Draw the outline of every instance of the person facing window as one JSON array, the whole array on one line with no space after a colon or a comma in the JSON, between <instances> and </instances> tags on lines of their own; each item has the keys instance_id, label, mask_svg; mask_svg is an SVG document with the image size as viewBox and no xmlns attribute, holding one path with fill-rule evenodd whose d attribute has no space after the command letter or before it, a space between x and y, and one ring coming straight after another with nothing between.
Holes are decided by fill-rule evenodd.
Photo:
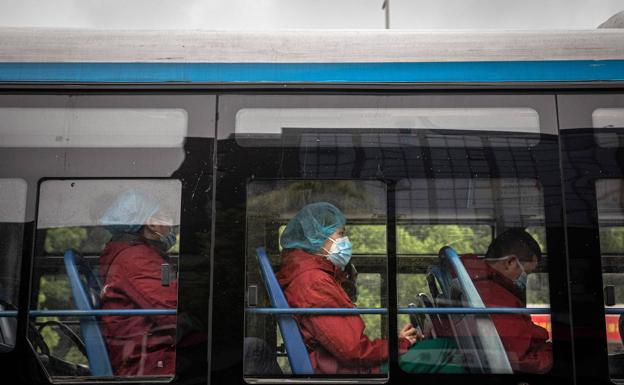
<instances>
[{"instance_id":1,"label":"person facing window","mask_svg":"<svg viewBox=\"0 0 624 385\"><path fill-rule=\"evenodd\" d=\"M283 263L276 276L291 307L304 308L354 308L355 306L341 285L346 278L345 269L351 258L352 245L345 233L346 219L340 210L330 203L318 202L303 207L288 223L280 239L280 243L283 249ZM364 332L365 325L360 315L308 315L296 317L315 373L320 374L366 374L379 372L379 366L388 360L388 341L381 339L370 340ZM410 324L406 324L399 333L399 343L402 354L421 337Z\"/></svg>"},{"instance_id":2,"label":"person facing window","mask_svg":"<svg viewBox=\"0 0 624 385\"><path fill-rule=\"evenodd\" d=\"M475 285L486 307L506 307L521 308L526 307L526 288L528 275L535 270L541 258L541 251L539 245L531 235L522 229L511 229L502 233L491 243L484 258L480 258L473 254L462 255L462 260ZM491 318L501 339L511 365L514 371L533 373L546 373L552 365L552 349L547 330L533 323L529 315L525 314L492 314Z\"/></svg>"},{"instance_id":3,"label":"person facing window","mask_svg":"<svg viewBox=\"0 0 624 385\"><path fill-rule=\"evenodd\" d=\"M161 266L169 261L169 251L176 242L176 234L171 226L173 222L157 200L142 191L130 190L121 194L107 210L101 219L101 223L112 234L112 238L106 245L100 257L100 274L104 284L101 294L101 309L176 309L178 283L175 279L163 285L161 274ZM110 358L115 374L120 376L173 375L175 369L176 315L136 316L102 316L102 331L106 341Z\"/></svg>"}]
</instances>

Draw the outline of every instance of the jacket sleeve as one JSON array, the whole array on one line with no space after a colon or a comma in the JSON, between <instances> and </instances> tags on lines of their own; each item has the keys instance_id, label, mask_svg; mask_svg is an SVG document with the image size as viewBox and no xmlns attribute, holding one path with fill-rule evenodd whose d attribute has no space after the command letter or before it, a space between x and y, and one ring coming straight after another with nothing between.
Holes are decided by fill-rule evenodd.
<instances>
[{"instance_id":1,"label":"jacket sleeve","mask_svg":"<svg viewBox=\"0 0 624 385\"><path fill-rule=\"evenodd\" d=\"M162 286L160 273L162 259L143 253L134 253L132 255L123 255L126 281L123 285L127 296L140 308L165 309L177 309L177 297L178 285L177 280L171 281L169 286ZM176 315L168 315L166 316L151 316L155 323L161 326L171 326L176 324ZM132 249L129 249L123 252L129 254Z\"/></svg>"},{"instance_id":2,"label":"jacket sleeve","mask_svg":"<svg viewBox=\"0 0 624 385\"><path fill-rule=\"evenodd\" d=\"M544 373L548 371L552 365L552 349L551 344L547 342L548 336L548 332L543 328L533 323L528 315L516 314L518 315L491 315L502 342L507 352L511 364L514 370L531 373Z\"/></svg>"},{"instance_id":3,"label":"jacket sleeve","mask_svg":"<svg viewBox=\"0 0 624 385\"><path fill-rule=\"evenodd\" d=\"M322 346L344 365L349 366L372 366L380 364L388 359L388 345L387 340L379 339L370 340L364 333L365 325L360 316L356 315L339 316L335 315L319 315L319 316L300 317L301 324L316 340ZM298 280L305 287L299 287L296 291L305 295L308 303L307 307L353 308L353 306L343 289L327 274L314 274L314 278ZM401 340L401 347L405 349L409 342Z\"/></svg>"}]
</instances>

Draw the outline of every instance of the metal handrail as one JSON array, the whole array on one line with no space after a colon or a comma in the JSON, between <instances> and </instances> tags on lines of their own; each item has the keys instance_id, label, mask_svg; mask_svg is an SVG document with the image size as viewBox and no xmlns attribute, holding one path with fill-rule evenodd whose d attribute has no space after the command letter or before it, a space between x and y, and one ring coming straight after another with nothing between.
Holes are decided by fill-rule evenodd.
<instances>
[{"instance_id":1,"label":"metal handrail","mask_svg":"<svg viewBox=\"0 0 624 385\"><path fill-rule=\"evenodd\" d=\"M470 308L458 307L436 308L418 308L402 307L397 309L398 314L550 314L550 308ZM246 308L246 312L254 314L290 314L295 315L299 314L318 315L346 315L373 314L388 315L388 308L255 308ZM624 307L622 311L624 314Z\"/></svg>"},{"instance_id":2,"label":"metal handrail","mask_svg":"<svg viewBox=\"0 0 624 385\"><path fill-rule=\"evenodd\" d=\"M31 317L77 317L100 316L147 316L170 315L176 315L178 310L172 309L104 309L85 310L63 309L64 310L32 310L28 312ZM4 310L0 312L0 318L5 317L17 317L17 310Z\"/></svg>"},{"instance_id":3,"label":"metal handrail","mask_svg":"<svg viewBox=\"0 0 624 385\"><path fill-rule=\"evenodd\" d=\"M63 310L31 310L28 314L32 317L49 317L53 316L62 317L111 316L138 316L161 315L177 315L177 309L140 309L78 310L65 309ZM413 308L403 307L398 309L398 314L550 314L550 308L500 308L496 307L486 308L471 308L457 307L435 308ZM254 314L313 314L336 315L371 314L388 315L388 308L245 308L246 312ZM624 306L615 308L605 308L605 314L613 315L624 314ZM17 310L0 310L0 318L17 317Z\"/></svg>"}]
</instances>

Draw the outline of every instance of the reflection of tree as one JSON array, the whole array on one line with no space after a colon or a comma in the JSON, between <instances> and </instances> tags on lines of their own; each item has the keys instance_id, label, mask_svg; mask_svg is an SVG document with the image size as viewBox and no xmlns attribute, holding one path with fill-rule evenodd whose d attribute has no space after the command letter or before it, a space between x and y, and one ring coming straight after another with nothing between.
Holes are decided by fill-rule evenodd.
<instances>
[{"instance_id":1,"label":"reflection of tree","mask_svg":"<svg viewBox=\"0 0 624 385\"><path fill-rule=\"evenodd\" d=\"M606 227L600 229L600 246L602 254L624 254L624 227Z\"/></svg>"}]
</instances>

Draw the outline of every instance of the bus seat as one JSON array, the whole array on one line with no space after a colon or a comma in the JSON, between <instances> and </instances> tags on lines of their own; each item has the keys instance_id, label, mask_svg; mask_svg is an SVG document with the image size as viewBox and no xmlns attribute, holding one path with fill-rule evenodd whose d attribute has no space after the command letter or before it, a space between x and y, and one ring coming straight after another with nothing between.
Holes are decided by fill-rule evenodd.
<instances>
[{"instance_id":1,"label":"bus seat","mask_svg":"<svg viewBox=\"0 0 624 385\"><path fill-rule=\"evenodd\" d=\"M0 317L0 353L5 352L11 351L15 345L16 340L17 318L15 317ZM14 310L8 303L3 303L4 301L0 300L0 312L10 310Z\"/></svg>"},{"instance_id":2,"label":"bus seat","mask_svg":"<svg viewBox=\"0 0 624 385\"><path fill-rule=\"evenodd\" d=\"M85 261L77 253L69 248L64 254L64 261L70 284L74 306L79 310L92 310L99 308L99 294L101 286L99 281ZM93 376L113 376L113 371L110 362L105 342L100 330L97 319L93 316L80 318L80 325L82 336L84 340L90 371Z\"/></svg>"},{"instance_id":3,"label":"bus seat","mask_svg":"<svg viewBox=\"0 0 624 385\"><path fill-rule=\"evenodd\" d=\"M450 334L451 329L449 323L448 317L441 317L444 315L438 314L430 314L428 318L431 323L432 331L432 335L435 339L438 336L445 336ZM428 295L424 293L420 293L419 296L420 300L424 307L431 308L435 307L434 302Z\"/></svg>"},{"instance_id":4,"label":"bus seat","mask_svg":"<svg viewBox=\"0 0 624 385\"><path fill-rule=\"evenodd\" d=\"M477 373L513 373L508 357L497 331L489 315L485 314L453 314L449 316L454 335L458 345L464 355L468 370ZM445 292L444 296L448 304L455 307L486 308L457 253L450 247L446 246L441 249L439 255L439 277L441 281L439 283Z\"/></svg>"},{"instance_id":5,"label":"bus seat","mask_svg":"<svg viewBox=\"0 0 624 385\"><path fill-rule=\"evenodd\" d=\"M308 352L295 319L290 315L278 315L277 318L279 328L283 339L291 369L293 374L308 375L314 374L309 357ZM289 308L288 303L271 267L266 251L262 248L256 248L256 254L261 272L269 297L272 306L276 308Z\"/></svg>"},{"instance_id":6,"label":"bus seat","mask_svg":"<svg viewBox=\"0 0 624 385\"><path fill-rule=\"evenodd\" d=\"M432 300L436 303L439 299L443 301L447 295L449 291L449 284L444 278L440 269L440 265L432 265L429 269L428 273L426 277L428 286Z\"/></svg>"}]
</instances>

